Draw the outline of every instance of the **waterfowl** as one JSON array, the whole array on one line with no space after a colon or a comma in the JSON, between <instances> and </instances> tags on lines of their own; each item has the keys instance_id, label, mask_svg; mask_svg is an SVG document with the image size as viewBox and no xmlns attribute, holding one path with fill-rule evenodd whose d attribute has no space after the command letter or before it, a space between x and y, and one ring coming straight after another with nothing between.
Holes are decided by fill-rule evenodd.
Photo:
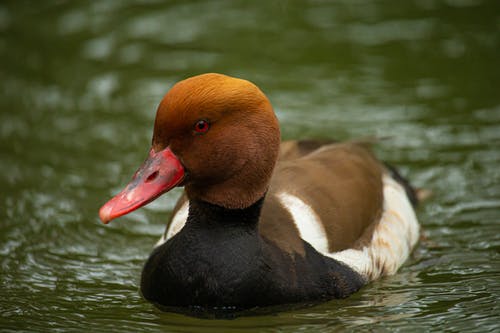
<instances>
[{"instance_id":1,"label":"waterfowl","mask_svg":"<svg viewBox=\"0 0 500 333\"><path fill-rule=\"evenodd\" d=\"M381 276L394 274L405 261L419 238L419 225L414 211L415 193L409 183L392 168L377 160L366 145L354 142L280 141L280 128L270 102L260 89L248 81L219 74L203 74L179 82L164 96L157 110L151 147L148 157L125 188L100 209L100 218L105 223L139 208L175 187L183 186L185 190L175 207L165 232L145 264L141 279L141 294L150 302L162 307L243 310L256 307L344 298Z\"/></svg>"}]
</instances>

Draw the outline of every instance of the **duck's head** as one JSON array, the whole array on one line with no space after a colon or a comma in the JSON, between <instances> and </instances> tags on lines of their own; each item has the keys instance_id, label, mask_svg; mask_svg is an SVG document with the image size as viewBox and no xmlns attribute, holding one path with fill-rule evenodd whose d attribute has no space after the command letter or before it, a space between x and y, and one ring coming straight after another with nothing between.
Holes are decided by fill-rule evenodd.
<instances>
[{"instance_id":1,"label":"duck's head","mask_svg":"<svg viewBox=\"0 0 500 333\"><path fill-rule=\"evenodd\" d=\"M204 74L187 79L176 84L163 98L157 110L151 149L148 157L125 189L105 204L99 211L101 220L105 223L139 208L176 186L184 185L189 199L197 199L228 208L244 208L250 206L265 194L279 151L280 134L278 122L269 101L259 88L248 81L217 74Z\"/></svg>"}]
</instances>

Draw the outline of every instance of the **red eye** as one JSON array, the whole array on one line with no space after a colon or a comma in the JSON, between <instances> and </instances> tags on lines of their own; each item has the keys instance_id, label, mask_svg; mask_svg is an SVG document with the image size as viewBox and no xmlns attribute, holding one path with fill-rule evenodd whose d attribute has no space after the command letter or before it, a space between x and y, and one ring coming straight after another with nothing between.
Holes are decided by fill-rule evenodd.
<instances>
[{"instance_id":1,"label":"red eye","mask_svg":"<svg viewBox=\"0 0 500 333\"><path fill-rule=\"evenodd\" d=\"M209 122L205 120L199 120L195 125L194 127L194 131L198 134L203 134L207 132L210 126L209 127Z\"/></svg>"}]
</instances>

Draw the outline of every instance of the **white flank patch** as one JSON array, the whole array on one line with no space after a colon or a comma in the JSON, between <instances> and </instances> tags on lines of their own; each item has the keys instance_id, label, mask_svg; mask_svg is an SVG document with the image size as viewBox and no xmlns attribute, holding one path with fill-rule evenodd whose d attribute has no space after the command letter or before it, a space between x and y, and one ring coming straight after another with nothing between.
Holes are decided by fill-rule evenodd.
<instances>
[{"instance_id":1,"label":"white flank patch","mask_svg":"<svg viewBox=\"0 0 500 333\"><path fill-rule=\"evenodd\" d=\"M277 195L281 203L290 213L299 231L301 238L312 246L319 252L346 264L359 273L369 281L375 280L381 276L394 274L407 259L412 249L418 241L419 235L419 225L412 206L403 187L389 175L384 175L383 180L384 208L381 219L375 229L370 243L362 249L348 249L337 252L329 252L326 233L319 217L309 205L296 196L284 192Z\"/></svg>"},{"instance_id":2,"label":"white flank patch","mask_svg":"<svg viewBox=\"0 0 500 333\"><path fill-rule=\"evenodd\" d=\"M311 244L319 253L328 253L328 242L325 231L320 219L311 207L299 198L298 197L288 193L282 192L277 195L280 202L290 213L299 232L301 238Z\"/></svg>"},{"instance_id":3,"label":"white flank patch","mask_svg":"<svg viewBox=\"0 0 500 333\"><path fill-rule=\"evenodd\" d=\"M186 200L180 208L176 213L171 222L168 228L157 243L156 242L155 248L161 245L171 238L181 230L184 226L187 220L189 209L189 201Z\"/></svg>"},{"instance_id":4,"label":"white flank patch","mask_svg":"<svg viewBox=\"0 0 500 333\"><path fill-rule=\"evenodd\" d=\"M384 197L384 209L379 223L376 227L373 234L371 242L361 250L349 249L333 253L322 253L347 264L370 281L378 278L383 275L389 275L394 274L407 259L412 249L418 241L419 235L419 225L415 213L403 187L388 175L384 175L383 179L384 187L383 191Z\"/></svg>"}]
</instances>

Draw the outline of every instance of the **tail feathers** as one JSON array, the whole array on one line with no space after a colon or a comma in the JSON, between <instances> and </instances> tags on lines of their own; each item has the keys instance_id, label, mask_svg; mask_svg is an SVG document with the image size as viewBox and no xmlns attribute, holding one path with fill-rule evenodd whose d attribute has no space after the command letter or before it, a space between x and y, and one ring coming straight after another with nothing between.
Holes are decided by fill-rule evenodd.
<instances>
[{"instance_id":1,"label":"tail feathers","mask_svg":"<svg viewBox=\"0 0 500 333\"><path fill-rule=\"evenodd\" d=\"M391 165L387 163L384 163L386 168L388 169L390 173L392 178L402 185L413 207L415 207L424 200L429 197L430 191L419 189L415 189L406 178L401 175L396 168Z\"/></svg>"}]
</instances>

